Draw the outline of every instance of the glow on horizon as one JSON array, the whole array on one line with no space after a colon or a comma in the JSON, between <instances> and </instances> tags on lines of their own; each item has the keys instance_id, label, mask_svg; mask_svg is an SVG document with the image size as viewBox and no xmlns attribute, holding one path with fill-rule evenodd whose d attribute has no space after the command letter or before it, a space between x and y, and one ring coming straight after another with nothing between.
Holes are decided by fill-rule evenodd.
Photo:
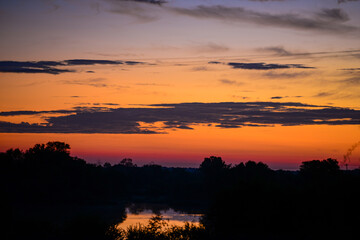
<instances>
[{"instance_id":1,"label":"glow on horizon","mask_svg":"<svg viewBox=\"0 0 360 240\"><path fill-rule=\"evenodd\" d=\"M152 163L168 166L198 167L205 157L213 156L220 156L229 164L236 164L250 160L263 162L274 168L297 169L302 161L306 161L318 159L335 158L341 163L343 156L351 145L357 140L356 136L345 139L341 136L350 136L353 132L360 131L358 126L303 126L291 127L266 127L262 128L259 135L259 130L249 127L234 130L203 127L197 128L194 135L191 130L178 130L168 134L145 135L133 134L123 135L111 134L0 134L2 140L6 136L8 142L2 142L0 152L13 147L18 147L25 150L37 143L44 143L48 141L65 141L72 147L71 154L93 163L99 163L109 162L114 165L124 158L132 158L135 163L140 165ZM351 164L356 165L360 163L360 152L356 149L351 156ZM290 140L288 136L296 136ZM275 140L274 135L278 136Z\"/></svg>"},{"instance_id":2,"label":"glow on horizon","mask_svg":"<svg viewBox=\"0 0 360 240\"><path fill-rule=\"evenodd\" d=\"M309 125L299 123L295 126L252 127L246 126L231 129L209 126L200 121L189 123L193 130L171 127L160 130L168 134L109 134L53 133L24 133L19 127L22 122L33 124L47 124L50 117L81 114L85 111L112 111L118 108L148 108L152 104L163 104L239 102L297 103L360 111L360 15L360 1L343 2L323 0L265 1L202 0L188 1L174 0L161 5L134 1L95 0L90 3L84 0L65 1L15 0L0 2L0 30L3 34L0 43L0 151L18 147L25 150L37 143L45 143L49 141L65 141L71 145L73 155L94 163L98 161L115 163L125 157L130 158L140 165L152 162L169 166L198 166L204 158L213 155L220 156L228 163L234 164L249 160L264 162L275 168L297 168L304 161L331 157L341 161L348 148L360 140L359 118L354 118L352 124L325 125L317 124ZM95 63L70 64L74 60L99 60ZM357 148L351 157L354 165L358 162L360 154ZM14 69L8 61L18 61L20 68ZM35 111L31 114L16 114L15 111ZM165 125L160 120L148 125ZM7 124L15 124L11 130L7 129ZM41 73L28 73L35 68ZM51 65L40 66L45 63L36 61L46 61ZM335 119L347 120L336 114ZM34 65L28 69L29 60ZM115 61L111 65L103 61Z\"/></svg>"}]
</instances>

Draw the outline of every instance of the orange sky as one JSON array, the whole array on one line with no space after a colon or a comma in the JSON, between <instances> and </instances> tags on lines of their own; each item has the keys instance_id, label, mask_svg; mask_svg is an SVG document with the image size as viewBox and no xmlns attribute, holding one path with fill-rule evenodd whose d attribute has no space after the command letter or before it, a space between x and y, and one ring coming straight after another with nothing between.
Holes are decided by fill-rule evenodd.
<instances>
[{"instance_id":1,"label":"orange sky","mask_svg":"<svg viewBox=\"0 0 360 240\"><path fill-rule=\"evenodd\" d=\"M162 5L157 5L150 2L101 0L87 1L36 1L31 5L23 0L0 3L0 29L3 34L0 45L0 152L12 147L28 148L36 144L54 140L65 141L72 146L72 154L93 162L117 162L127 156L139 164L153 162L170 166L198 166L204 158L213 155L222 156L227 163L251 160L264 162L275 168L297 168L302 161L332 157L341 160L350 147L360 140L360 29L360 2L317 1L201 1L186 2L174 0ZM253 102L265 104L278 103L286 119L276 111L262 105L251 115L251 120L229 127L221 124L235 119L239 121L244 117L235 109L230 109L233 119L222 113L210 120L203 116L212 117L218 113L211 103L242 103L249 104ZM203 102L207 112L197 119L197 108L190 114L192 107L186 106L186 116L181 115L182 103ZM147 111L139 108L164 108L150 104L176 104L173 115L172 109L149 116ZM294 109L285 103L301 103L305 117L293 124ZM360 149L355 149L351 157L353 164L360 164ZM140 130L150 130L161 134L135 133L136 124L140 124ZM323 109L315 116L309 109ZM43 126L45 130L28 130ZM16 111L35 111L31 113L20 113ZM143 119L154 118L145 124ZM23 123L38 124L29 127ZM226 106L218 111L228 111ZM266 126L256 126L266 121ZM93 134L85 134L91 128ZM87 119L96 119L91 124ZM266 115L257 118L265 111ZM111 119L116 116L116 123Z\"/></svg>"}]
</instances>

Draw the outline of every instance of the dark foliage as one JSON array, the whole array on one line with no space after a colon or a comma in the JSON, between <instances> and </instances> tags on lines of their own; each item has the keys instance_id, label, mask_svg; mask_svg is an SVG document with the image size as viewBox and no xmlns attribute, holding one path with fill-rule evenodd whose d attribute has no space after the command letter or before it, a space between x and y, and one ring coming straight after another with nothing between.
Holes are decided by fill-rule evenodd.
<instances>
[{"instance_id":1,"label":"dark foliage","mask_svg":"<svg viewBox=\"0 0 360 240\"><path fill-rule=\"evenodd\" d=\"M360 170L341 171L337 161L332 159L303 162L299 171L272 171L266 164L250 161L233 166L227 164L219 157L213 156L205 158L199 169L179 168L168 168L153 164L138 167L129 159L124 159L114 166L107 162L103 166L87 163L81 159L70 156L70 145L60 142L50 142L46 144L38 144L26 151L12 149L0 154L2 201L2 213L6 220L4 236L11 239L190 239L321 239L337 237L339 239L356 239L360 210L357 206L360 194ZM124 204L131 202L164 203L175 209L186 211L201 209L205 213L202 219L203 227L187 226L183 228L169 228L161 232L158 225L151 227L152 224L163 224L161 219L155 219L150 225L135 227L125 232L120 232L114 228L114 224L125 217ZM44 212L51 213L52 218L46 218ZM105 209L99 206L112 206Z\"/></svg>"},{"instance_id":2,"label":"dark foliage","mask_svg":"<svg viewBox=\"0 0 360 240\"><path fill-rule=\"evenodd\" d=\"M208 231L202 226L195 226L197 225L187 223L183 226L170 226L167 221L162 219L161 215L157 215L150 219L147 225L142 225L142 224L131 226L127 229L117 230L118 240L181 240L204 240L209 239Z\"/></svg>"}]
</instances>

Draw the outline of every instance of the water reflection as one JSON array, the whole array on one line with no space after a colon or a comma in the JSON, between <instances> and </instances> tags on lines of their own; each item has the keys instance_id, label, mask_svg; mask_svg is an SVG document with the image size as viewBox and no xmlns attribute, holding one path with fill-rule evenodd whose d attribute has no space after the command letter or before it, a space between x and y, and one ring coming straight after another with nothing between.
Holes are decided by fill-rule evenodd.
<instances>
[{"instance_id":1,"label":"water reflection","mask_svg":"<svg viewBox=\"0 0 360 240\"><path fill-rule=\"evenodd\" d=\"M202 214L190 213L185 213L176 211L170 208L160 210L158 209L145 209L143 208L140 210L137 208L135 212L133 207L126 207L126 219L122 222L116 226L125 229L130 225L141 224L146 225L151 218L157 215L161 215L165 221L166 220L169 225L183 226L187 222L194 223L192 224L198 225L200 221Z\"/></svg>"}]
</instances>

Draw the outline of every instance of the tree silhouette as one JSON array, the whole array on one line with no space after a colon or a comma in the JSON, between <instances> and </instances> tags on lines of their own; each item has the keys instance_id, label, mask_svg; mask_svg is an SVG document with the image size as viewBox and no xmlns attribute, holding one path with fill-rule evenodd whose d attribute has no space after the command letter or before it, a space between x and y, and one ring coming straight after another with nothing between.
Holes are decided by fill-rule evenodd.
<instances>
[{"instance_id":1,"label":"tree silhouette","mask_svg":"<svg viewBox=\"0 0 360 240\"><path fill-rule=\"evenodd\" d=\"M221 157L211 156L209 158L205 158L203 162L200 165L200 170L206 173L218 173L218 172L229 168L230 166L231 165L226 165L225 161L223 161Z\"/></svg>"},{"instance_id":2,"label":"tree silhouette","mask_svg":"<svg viewBox=\"0 0 360 240\"><path fill-rule=\"evenodd\" d=\"M119 165L126 167L137 167L137 165L133 163L131 158L124 158L124 159L120 161Z\"/></svg>"},{"instance_id":3,"label":"tree silhouette","mask_svg":"<svg viewBox=\"0 0 360 240\"><path fill-rule=\"evenodd\" d=\"M321 160L315 160L302 162L301 166L300 167L300 172L305 175L319 175L317 176L324 175L333 174L338 173L340 169L338 161L334 159L328 158L328 159L320 161Z\"/></svg>"},{"instance_id":4,"label":"tree silhouette","mask_svg":"<svg viewBox=\"0 0 360 240\"><path fill-rule=\"evenodd\" d=\"M70 145L63 142L55 141L53 142L49 142L46 144L46 148L48 151L57 152L63 152L69 154L70 154L69 149L70 149Z\"/></svg>"}]
</instances>

